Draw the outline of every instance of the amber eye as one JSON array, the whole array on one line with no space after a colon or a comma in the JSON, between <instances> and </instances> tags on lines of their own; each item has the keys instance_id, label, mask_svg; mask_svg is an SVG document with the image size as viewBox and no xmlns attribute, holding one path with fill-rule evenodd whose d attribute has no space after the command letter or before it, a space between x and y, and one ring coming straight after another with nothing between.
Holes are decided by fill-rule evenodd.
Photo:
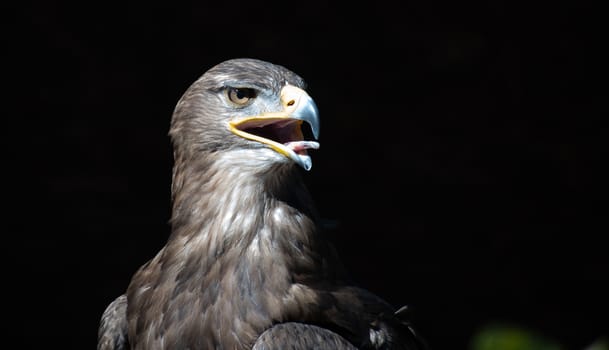
<instances>
[{"instance_id":1,"label":"amber eye","mask_svg":"<svg viewBox=\"0 0 609 350\"><path fill-rule=\"evenodd\" d=\"M245 105L249 103L252 99L256 97L256 90L249 88L228 88L227 93L229 100L234 103L240 105Z\"/></svg>"}]
</instances>

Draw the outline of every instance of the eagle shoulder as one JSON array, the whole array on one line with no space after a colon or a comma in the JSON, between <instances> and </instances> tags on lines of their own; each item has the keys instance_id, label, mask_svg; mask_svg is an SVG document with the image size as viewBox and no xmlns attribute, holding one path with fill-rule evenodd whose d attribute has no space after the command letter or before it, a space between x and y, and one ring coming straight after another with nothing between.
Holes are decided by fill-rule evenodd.
<instances>
[{"instance_id":1,"label":"eagle shoulder","mask_svg":"<svg viewBox=\"0 0 609 350\"><path fill-rule=\"evenodd\" d=\"M130 348L127 335L127 297L123 294L108 305L101 318L100 326L98 332L98 341L97 350L125 350Z\"/></svg>"}]
</instances>

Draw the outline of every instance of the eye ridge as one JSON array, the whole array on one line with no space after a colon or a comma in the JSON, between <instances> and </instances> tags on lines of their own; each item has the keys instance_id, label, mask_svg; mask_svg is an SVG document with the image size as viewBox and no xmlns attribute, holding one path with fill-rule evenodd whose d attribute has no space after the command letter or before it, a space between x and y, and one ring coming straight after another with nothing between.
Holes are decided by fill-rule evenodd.
<instances>
[{"instance_id":1,"label":"eye ridge","mask_svg":"<svg viewBox=\"0 0 609 350\"><path fill-rule=\"evenodd\" d=\"M229 87L227 91L227 95L229 100L234 103L242 106L247 104L256 97L256 90L251 88L243 88Z\"/></svg>"}]
</instances>

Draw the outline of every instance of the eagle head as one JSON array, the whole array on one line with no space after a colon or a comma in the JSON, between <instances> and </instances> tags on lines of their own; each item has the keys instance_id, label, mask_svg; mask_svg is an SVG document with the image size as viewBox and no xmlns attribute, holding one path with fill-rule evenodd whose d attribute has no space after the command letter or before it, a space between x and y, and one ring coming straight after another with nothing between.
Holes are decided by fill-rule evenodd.
<instances>
[{"instance_id":1,"label":"eagle head","mask_svg":"<svg viewBox=\"0 0 609 350\"><path fill-rule=\"evenodd\" d=\"M222 151L230 151L227 156L254 166L270 164L277 162L293 162L307 170L311 169L312 161L306 150L319 148L319 142L306 140L302 129L303 125L308 125L313 137L317 140L319 133L319 116L317 107L312 99L304 90L305 84L302 78L284 67L255 59L233 59L221 63L211 68L189 87L175 107L170 133L177 154L195 156L202 152L207 154Z\"/></svg>"}]
</instances>

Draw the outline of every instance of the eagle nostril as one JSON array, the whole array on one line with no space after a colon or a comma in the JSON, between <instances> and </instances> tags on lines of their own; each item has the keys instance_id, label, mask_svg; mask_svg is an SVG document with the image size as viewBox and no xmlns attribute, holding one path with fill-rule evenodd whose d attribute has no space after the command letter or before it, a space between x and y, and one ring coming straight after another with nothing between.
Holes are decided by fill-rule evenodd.
<instances>
[{"instance_id":1,"label":"eagle nostril","mask_svg":"<svg viewBox=\"0 0 609 350\"><path fill-rule=\"evenodd\" d=\"M287 106L291 106L295 104L295 100L291 100L287 102Z\"/></svg>"}]
</instances>

